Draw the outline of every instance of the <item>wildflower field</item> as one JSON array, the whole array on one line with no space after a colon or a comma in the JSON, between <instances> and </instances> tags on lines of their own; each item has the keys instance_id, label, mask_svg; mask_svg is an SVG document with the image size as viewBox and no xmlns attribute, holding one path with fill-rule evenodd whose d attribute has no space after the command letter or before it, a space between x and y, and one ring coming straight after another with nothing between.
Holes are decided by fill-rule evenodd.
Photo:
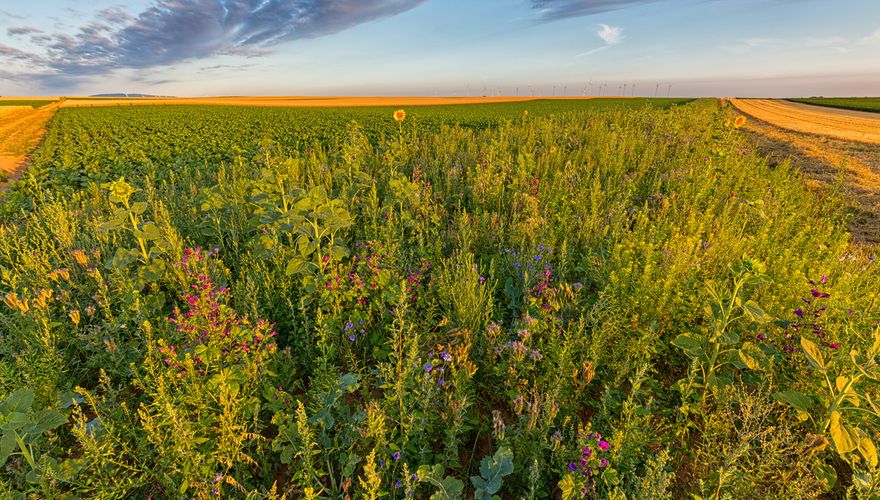
<instances>
[{"instance_id":1,"label":"wildflower field","mask_svg":"<svg viewBox=\"0 0 880 500\"><path fill-rule=\"evenodd\" d=\"M295 108L152 106L62 109L55 114L27 172L2 197L0 224L0 498L628 498L869 498L880 494L877 450L880 367L880 280L876 246L851 244L841 191L811 192L787 164L770 166L746 140L739 115L719 100L598 99L405 108Z\"/></svg>"}]
</instances>

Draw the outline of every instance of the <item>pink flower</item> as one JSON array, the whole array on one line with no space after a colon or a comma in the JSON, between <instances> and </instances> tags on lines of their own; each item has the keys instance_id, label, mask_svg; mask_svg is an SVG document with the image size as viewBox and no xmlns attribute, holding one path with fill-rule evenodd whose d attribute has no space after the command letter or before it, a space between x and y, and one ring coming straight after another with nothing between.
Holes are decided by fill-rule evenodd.
<instances>
[{"instance_id":1,"label":"pink flower","mask_svg":"<svg viewBox=\"0 0 880 500\"><path fill-rule=\"evenodd\" d=\"M605 441L600 441L598 445L599 448L603 451L607 451L610 447L609 443L608 443Z\"/></svg>"}]
</instances>

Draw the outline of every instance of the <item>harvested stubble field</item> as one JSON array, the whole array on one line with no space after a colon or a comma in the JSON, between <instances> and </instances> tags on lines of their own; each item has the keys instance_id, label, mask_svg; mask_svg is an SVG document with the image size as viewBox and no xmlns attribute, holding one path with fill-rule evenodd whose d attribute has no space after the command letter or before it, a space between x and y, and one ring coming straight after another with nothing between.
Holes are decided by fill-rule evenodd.
<instances>
[{"instance_id":1,"label":"harvested stubble field","mask_svg":"<svg viewBox=\"0 0 880 500\"><path fill-rule=\"evenodd\" d=\"M45 131L45 126L57 108L57 104L53 104L52 101L4 101L9 104L0 106L0 174L3 178L0 184L5 184L7 180L17 178L20 174L28 154L37 144Z\"/></svg>"},{"instance_id":2,"label":"harvested stubble field","mask_svg":"<svg viewBox=\"0 0 880 500\"><path fill-rule=\"evenodd\" d=\"M786 101L762 99L731 99L732 104L746 114L778 127L804 133L830 137L844 140L874 144L880 144L880 114L815 106Z\"/></svg>"},{"instance_id":3,"label":"harvested stubble field","mask_svg":"<svg viewBox=\"0 0 880 500\"><path fill-rule=\"evenodd\" d=\"M0 340L1 496L137 498L616 498L804 498L872 495L878 486L876 389L880 374L880 280L873 245L852 245L842 192L811 192L799 171L761 155L731 109L715 100L594 100L446 106L329 108L185 106L63 108L56 113L29 169L0 205Z\"/></svg>"}]
</instances>

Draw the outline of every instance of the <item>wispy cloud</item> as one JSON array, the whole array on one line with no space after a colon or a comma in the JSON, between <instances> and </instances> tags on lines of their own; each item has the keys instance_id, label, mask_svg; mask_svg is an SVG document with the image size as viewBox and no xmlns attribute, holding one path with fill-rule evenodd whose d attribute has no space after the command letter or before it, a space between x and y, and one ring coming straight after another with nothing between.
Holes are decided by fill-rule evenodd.
<instances>
[{"instance_id":1,"label":"wispy cloud","mask_svg":"<svg viewBox=\"0 0 880 500\"><path fill-rule=\"evenodd\" d=\"M785 39L777 37L755 37L745 38L735 43L721 46L722 49L736 55L743 55L758 50L802 47L816 49L828 49L843 53L849 52L850 39L840 36L827 36L823 37L809 36L808 37L793 39Z\"/></svg>"},{"instance_id":2,"label":"wispy cloud","mask_svg":"<svg viewBox=\"0 0 880 500\"><path fill-rule=\"evenodd\" d=\"M861 39L859 43L863 45L880 45L880 29L877 29L871 34Z\"/></svg>"},{"instance_id":3,"label":"wispy cloud","mask_svg":"<svg viewBox=\"0 0 880 500\"><path fill-rule=\"evenodd\" d=\"M317 37L338 32L363 23L401 13L420 5L425 0L156 0L143 12L133 15L117 7L98 11L94 18L69 33L61 32L49 36L36 34L31 40L42 47L44 54L33 54L10 50L0 50L0 58L12 58L22 61L28 56L30 65L39 69L32 77L49 84L61 84L68 78L103 74L118 69L142 69L168 65L219 55L239 55L254 57L269 54L272 47L288 41Z\"/></svg>"},{"instance_id":4,"label":"wispy cloud","mask_svg":"<svg viewBox=\"0 0 880 500\"><path fill-rule=\"evenodd\" d=\"M790 45L790 41L775 37L749 37L732 44L722 45L722 49L731 53L739 55L744 54L756 49L772 47L780 47Z\"/></svg>"},{"instance_id":5,"label":"wispy cloud","mask_svg":"<svg viewBox=\"0 0 880 500\"><path fill-rule=\"evenodd\" d=\"M14 26L7 29L7 34L10 36L21 36L33 34L39 34L44 32L42 30L35 27L27 26Z\"/></svg>"},{"instance_id":6,"label":"wispy cloud","mask_svg":"<svg viewBox=\"0 0 880 500\"><path fill-rule=\"evenodd\" d=\"M606 24L598 24L599 28L595 34L605 43L603 45L578 54L573 57L577 58L582 58L602 51L619 44L623 41L624 37L622 27L611 26Z\"/></svg>"},{"instance_id":7,"label":"wispy cloud","mask_svg":"<svg viewBox=\"0 0 880 500\"><path fill-rule=\"evenodd\" d=\"M0 16L18 20L25 19L25 16L18 15L4 10L0 10Z\"/></svg>"},{"instance_id":8,"label":"wispy cloud","mask_svg":"<svg viewBox=\"0 0 880 500\"><path fill-rule=\"evenodd\" d=\"M584 16L621 9L627 7L656 2L656 0L531 0L531 5L541 19L548 21Z\"/></svg>"},{"instance_id":9,"label":"wispy cloud","mask_svg":"<svg viewBox=\"0 0 880 500\"><path fill-rule=\"evenodd\" d=\"M597 34L607 45L612 46L621 43L623 36L623 31L621 27L616 27L603 24L599 24L600 29Z\"/></svg>"}]
</instances>

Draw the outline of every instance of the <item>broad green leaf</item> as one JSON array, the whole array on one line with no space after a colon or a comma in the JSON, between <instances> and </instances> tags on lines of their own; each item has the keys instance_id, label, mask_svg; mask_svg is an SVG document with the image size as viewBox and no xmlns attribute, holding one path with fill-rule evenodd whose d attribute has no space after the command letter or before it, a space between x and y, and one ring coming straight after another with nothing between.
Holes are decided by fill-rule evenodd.
<instances>
[{"instance_id":1,"label":"broad green leaf","mask_svg":"<svg viewBox=\"0 0 880 500\"><path fill-rule=\"evenodd\" d=\"M736 353L741 363L751 370L763 370L769 368L769 362L764 354L758 346L750 342L746 342L742 346Z\"/></svg>"},{"instance_id":2,"label":"broad green leaf","mask_svg":"<svg viewBox=\"0 0 880 500\"><path fill-rule=\"evenodd\" d=\"M702 343L700 339L691 334L679 334L672 342L672 344L681 349L690 352L694 352L702 348Z\"/></svg>"},{"instance_id":3,"label":"broad green leaf","mask_svg":"<svg viewBox=\"0 0 880 500\"><path fill-rule=\"evenodd\" d=\"M142 224L140 229L141 233L141 237L148 240L156 240L161 238L162 234L161 230L155 223L151 222L147 222Z\"/></svg>"},{"instance_id":4,"label":"broad green leaf","mask_svg":"<svg viewBox=\"0 0 880 500\"><path fill-rule=\"evenodd\" d=\"M3 433L2 437L0 437L0 466L4 465L8 457L15 451L17 444L14 432L8 431Z\"/></svg>"},{"instance_id":5,"label":"broad green leaf","mask_svg":"<svg viewBox=\"0 0 880 500\"><path fill-rule=\"evenodd\" d=\"M145 202L136 202L131 204L131 211L138 215L140 215L144 213L148 207L147 203Z\"/></svg>"},{"instance_id":6,"label":"broad green leaf","mask_svg":"<svg viewBox=\"0 0 880 500\"><path fill-rule=\"evenodd\" d=\"M500 490L503 477L511 474L514 470L513 457L512 451L506 447L502 447L492 456L485 457L481 460L480 471L481 477L473 476L470 479L475 488L475 495L478 500L491 500L492 496Z\"/></svg>"},{"instance_id":7,"label":"broad green leaf","mask_svg":"<svg viewBox=\"0 0 880 500\"><path fill-rule=\"evenodd\" d=\"M304 272L306 268L306 262L302 259L297 257L293 257L288 263L285 270L285 275L290 276Z\"/></svg>"},{"instance_id":8,"label":"broad green leaf","mask_svg":"<svg viewBox=\"0 0 880 500\"><path fill-rule=\"evenodd\" d=\"M801 344L808 361L813 368L824 371L826 368L826 364L823 356L818 346L807 338L801 338Z\"/></svg>"},{"instance_id":9,"label":"broad green leaf","mask_svg":"<svg viewBox=\"0 0 880 500\"><path fill-rule=\"evenodd\" d=\"M3 413L20 412L25 412L30 408L34 400L34 392L29 388L21 388L12 393L3 401L2 408Z\"/></svg>"},{"instance_id":10,"label":"broad green leaf","mask_svg":"<svg viewBox=\"0 0 880 500\"><path fill-rule=\"evenodd\" d=\"M32 417L33 425L25 427L24 431L31 435L37 435L56 428L64 424L67 420L66 416L56 411L46 409L36 412Z\"/></svg>"},{"instance_id":11,"label":"broad green leaf","mask_svg":"<svg viewBox=\"0 0 880 500\"><path fill-rule=\"evenodd\" d=\"M826 492L831 490L834 486L837 480L837 474L835 469L831 465L820 463L814 468L813 472L815 476L823 486Z\"/></svg>"},{"instance_id":12,"label":"broad green leaf","mask_svg":"<svg viewBox=\"0 0 880 500\"><path fill-rule=\"evenodd\" d=\"M845 425L841 421L841 414L837 410L831 413L830 428L830 433L836 449L839 454L842 455L849 453L855 450L859 447L860 436L857 430Z\"/></svg>"},{"instance_id":13,"label":"broad green leaf","mask_svg":"<svg viewBox=\"0 0 880 500\"><path fill-rule=\"evenodd\" d=\"M788 404L796 410L809 413L812 401L810 397L801 393L794 391L783 391L774 393L773 396L778 401Z\"/></svg>"},{"instance_id":14,"label":"broad green leaf","mask_svg":"<svg viewBox=\"0 0 880 500\"><path fill-rule=\"evenodd\" d=\"M751 300L745 302L742 306L743 310L749 318L756 322L761 323L765 323L769 322L772 318L768 315L766 313L758 304Z\"/></svg>"}]
</instances>

